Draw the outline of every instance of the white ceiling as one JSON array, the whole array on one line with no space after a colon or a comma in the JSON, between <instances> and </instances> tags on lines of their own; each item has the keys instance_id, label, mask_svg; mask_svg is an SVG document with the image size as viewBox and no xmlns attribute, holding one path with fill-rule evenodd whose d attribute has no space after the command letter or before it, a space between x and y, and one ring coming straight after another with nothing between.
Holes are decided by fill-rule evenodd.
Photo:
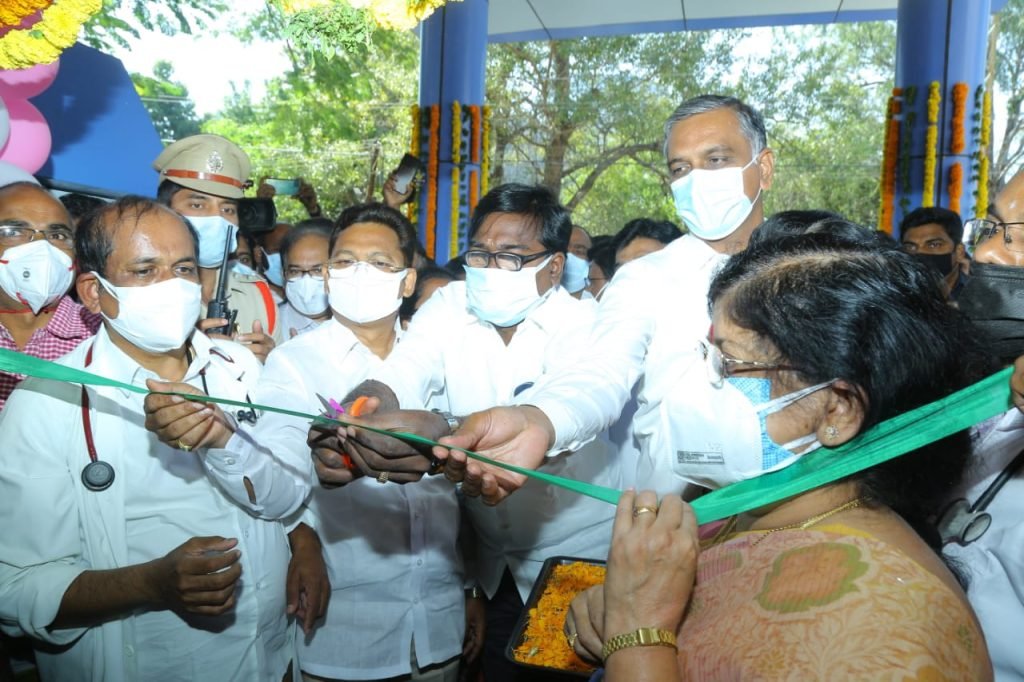
<instances>
[{"instance_id":1,"label":"white ceiling","mask_svg":"<svg viewBox=\"0 0 1024 682\"><path fill-rule=\"evenodd\" d=\"M580 37L586 35L610 35L670 31L852 21L891 20L896 18L897 0L489 0L489 39L494 42ZM993 6L1002 6L1006 0L993 0Z\"/></svg>"}]
</instances>

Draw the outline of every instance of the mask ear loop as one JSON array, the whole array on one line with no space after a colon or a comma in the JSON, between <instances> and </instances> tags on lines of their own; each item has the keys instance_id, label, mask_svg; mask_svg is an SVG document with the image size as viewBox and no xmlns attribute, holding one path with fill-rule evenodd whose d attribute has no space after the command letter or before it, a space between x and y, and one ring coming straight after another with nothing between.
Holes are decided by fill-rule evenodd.
<instances>
[{"instance_id":1,"label":"mask ear loop","mask_svg":"<svg viewBox=\"0 0 1024 682\"><path fill-rule=\"evenodd\" d=\"M754 408L757 413L767 415L780 411L791 404L811 394L834 384L837 379L833 379L828 381L813 385L779 397L756 406Z\"/></svg>"}]
</instances>

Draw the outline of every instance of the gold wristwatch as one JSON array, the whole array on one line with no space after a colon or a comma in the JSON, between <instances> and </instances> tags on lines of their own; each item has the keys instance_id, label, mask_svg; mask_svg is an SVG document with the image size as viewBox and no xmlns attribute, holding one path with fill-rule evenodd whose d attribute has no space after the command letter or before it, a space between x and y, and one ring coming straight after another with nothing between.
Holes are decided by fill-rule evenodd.
<instances>
[{"instance_id":1,"label":"gold wristwatch","mask_svg":"<svg viewBox=\"0 0 1024 682\"><path fill-rule=\"evenodd\" d=\"M614 636L607 640L602 649L601 658L606 661L610 655L622 649L639 646L663 646L677 648L677 641L675 633L667 630L650 627L641 627L634 631Z\"/></svg>"}]
</instances>

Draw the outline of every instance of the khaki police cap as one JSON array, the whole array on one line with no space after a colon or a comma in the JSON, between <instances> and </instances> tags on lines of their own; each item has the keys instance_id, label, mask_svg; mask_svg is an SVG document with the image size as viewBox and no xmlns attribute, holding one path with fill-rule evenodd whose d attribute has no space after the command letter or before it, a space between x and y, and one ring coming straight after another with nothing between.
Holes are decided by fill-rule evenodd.
<instances>
[{"instance_id":1,"label":"khaki police cap","mask_svg":"<svg viewBox=\"0 0 1024 682\"><path fill-rule=\"evenodd\" d=\"M165 148L153 163L153 168L160 173L160 181L169 180L182 186L212 195L236 199L242 197L251 171L251 163L245 152L232 142L221 136L209 134L200 134L187 137L172 143Z\"/></svg>"}]
</instances>

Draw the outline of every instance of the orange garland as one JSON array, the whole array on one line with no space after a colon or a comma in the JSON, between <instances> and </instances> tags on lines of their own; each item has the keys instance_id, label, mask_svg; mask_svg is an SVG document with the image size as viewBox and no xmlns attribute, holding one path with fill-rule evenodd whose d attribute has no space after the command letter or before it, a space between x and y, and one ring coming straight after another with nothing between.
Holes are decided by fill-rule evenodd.
<instances>
[{"instance_id":1,"label":"orange garland","mask_svg":"<svg viewBox=\"0 0 1024 682\"><path fill-rule=\"evenodd\" d=\"M440 136L439 132L440 124L440 105L431 105L429 109L429 129L428 148L427 181L428 195L427 199L425 235L426 241L425 247L428 257L432 259L436 258L436 233L437 219L439 158Z\"/></svg>"},{"instance_id":2,"label":"orange garland","mask_svg":"<svg viewBox=\"0 0 1024 682\"><path fill-rule=\"evenodd\" d=\"M959 213L960 209L962 192L963 166L959 161L950 166L949 171L949 178L947 187L947 191L949 199L949 204L948 208L954 212Z\"/></svg>"},{"instance_id":3,"label":"orange garland","mask_svg":"<svg viewBox=\"0 0 1024 682\"><path fill-rule=\"evenodd\" d=\"M52 0L5 0L0 7L0 26L9 27L19 27L22 23L36 13L46 8L53 3Z\"/></svg>"},{"instance_id":4,"label":"orange garland","mask_svg":"<svg viewBox=\"0 0 1024 682\"><path fill-rule=\"evenodd\" d=\"M491 119L491 108L485 105L482 109L481 163L481 175L480 188L481 194L486 194L489 189L490 178L489 175L491 158L489 149L490 145Z\"/></svg>"},{"instance_id":5,"label":"orange garland","mask_svg":"<svg viewBox=\"0 0 1024 682\"><path fill-rule=\"evenodd\" d=\"M578 671L582 672L594 670L592 666L581 660L569 646L563 630L563 625L571 602L577 595L590 587L604 583L606 567L582 562L554 566L544 590L535 607L530 609L528 622L521 642L513 652L516 660L527 664L560 670Z\"/></svg>"},{"instance_id":6,"label":"orange garland","mask_svg":"<svg viewBox=\"0 0 1024 682\"><path fill-rule=\"evenodd\" d=\"M880 203L878 229L887 233L892 234L896 172L898 160L900 122L898 116L901 109L902 88L894 88L892 96L889 101L886 118L886 126L884 138L884 147L883 164L880 185Z\"/></svg>"},{"instance_id":7,"label":"orange garland","mask_svg":"<svg viewBox=\"0 0 1024 682\"><path fill-rule=\"evenodd\" d=\"M966 147L965 138L965 128L964 124L966 109L966 101L968 94L968 87L966 83L961 82L955 83L952 90L953 108L951 120L952 133L950 149L953 154L962 154Z\"/></svg>"}]
</instances>

